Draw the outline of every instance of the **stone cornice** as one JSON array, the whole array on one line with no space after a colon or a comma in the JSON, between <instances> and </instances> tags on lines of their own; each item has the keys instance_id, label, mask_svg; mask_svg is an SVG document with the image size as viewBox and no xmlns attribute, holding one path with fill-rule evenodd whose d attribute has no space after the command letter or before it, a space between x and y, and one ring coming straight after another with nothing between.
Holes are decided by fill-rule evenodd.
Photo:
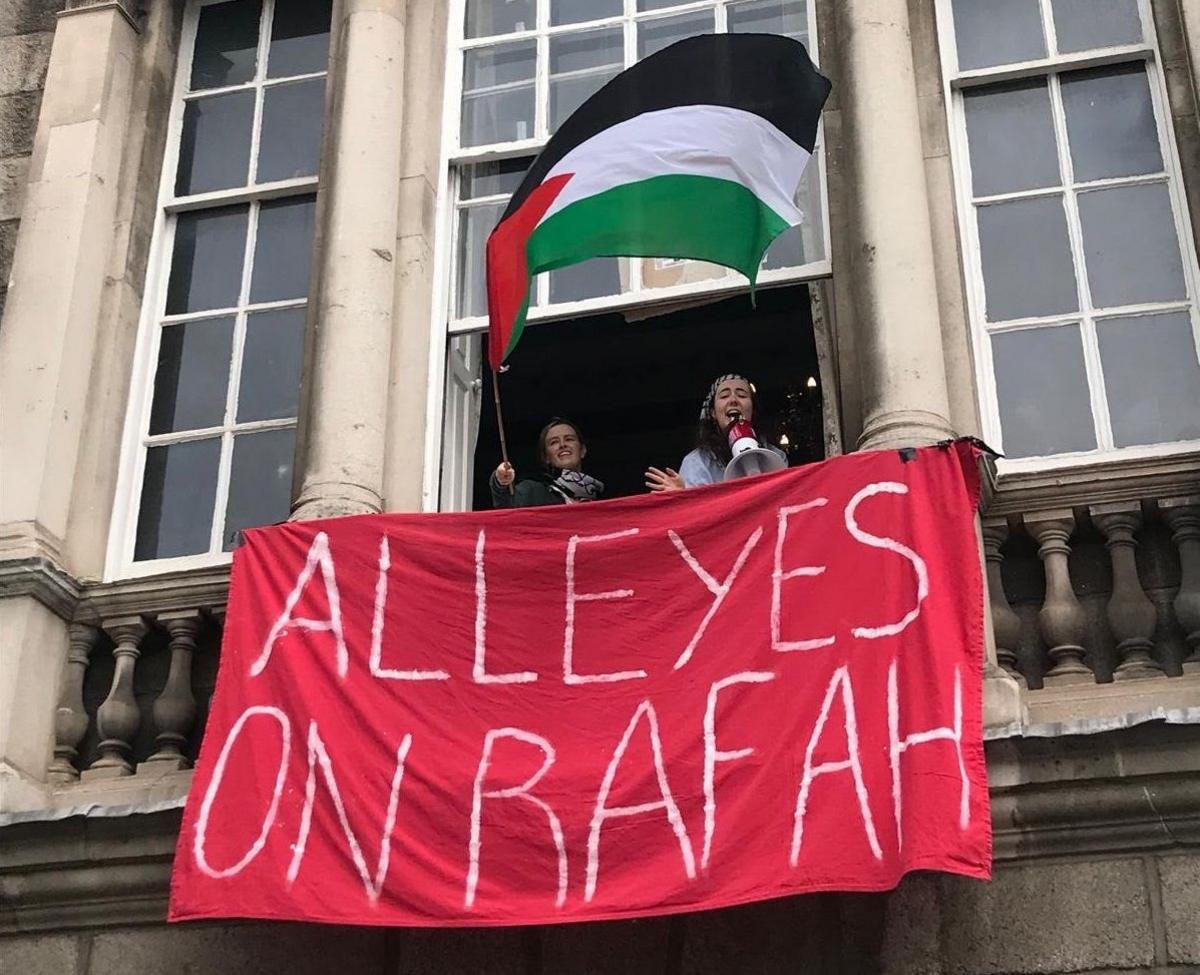
<instances>
[{"instance_id":1,"label":"stone cornice","mask_svg":"<svg viewBox=\"0 0 1200 975\"><path fill-rule=\"evenodd\" d=\"M63 930L164 921L171 865L181 817L179 809L120 817L74 816L59 820L17 823L0 829L0 935L45 930ZM1200 845L1200 768L1166 773L1066 780L1058 777L992 789L992 813L996 864L1002 867L1052 857L1180 852ZM1096 742L1090 747L1098 756L1170 736L1142 731L1111 738L1107 751ZM1043 772L1048 769L1049 755L1029 755ZM1195 743L1185 740L1175 745L1193 751Z\"/></svg>"},{"instance_id":2,"label":"stone cornice","mask_svg":"<svg viewBox=\"0 0 1200 975\"><path fill-rule=\"evenodd\" d=\"M208 611L221 610L226 604L229 583L230 565L88 585L83 591L77 614L78 621L98 624L102 619L137 615L153 617L162 612L197 609Z\"/></svg>"},{"instance_id":3,"label":"stone cornice","mask_svg":"<svg viewBox=\"0 0 1200 975\"><path fill-rule=\"evenodd\" d=\"M1200 452L1194 452L1128 461L1101 460L1043 471L987 471L984 476L984 513L988 518L1023 514L1052 509L1069 509L1121 502L1163 499L1200 494Z\"/></svg>"},{"instance_id":4,"label":"stone cornice","mask_svg":"<svg viewBox=\"0 0 1200 975\"><path fill-rule=\"evenodd\" d=\"M89 13L101 10L114 9L122 16L135 31L141 32L139 20L143 12L133 0L67 0L66 7L58 13L58 18Z\"/></svg>"},{"instance_id":5,"label":"stone cornice","mask_svg":"<svg viewBox=\"0 0 1200 975\"><path fill-rule=\"evenodd\" d=\"M35 598L61 618L69 620L74 617L80 597L80 583L46 557L36 556L27 558L0 562L0 599L27 596Z\"/></svg>"}]
</instances>

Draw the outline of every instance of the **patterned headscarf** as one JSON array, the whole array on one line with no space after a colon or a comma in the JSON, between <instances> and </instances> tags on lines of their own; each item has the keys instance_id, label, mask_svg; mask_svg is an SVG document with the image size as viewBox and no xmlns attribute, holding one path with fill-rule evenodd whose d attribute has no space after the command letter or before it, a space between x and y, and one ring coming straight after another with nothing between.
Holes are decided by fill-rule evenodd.
<instances>
[{"instance_id":1,"label":"patterned headscarf","mask_svg":"<svg viewBox=\"0 0 1200 975\"><path fill-rule=\"evenodd\" d=\"M713 381L706 395L701 408L699 418L702 421L710 417L717 391L722 384L730 380L740 380L746 383L753 394L755 385L746 377L739 374L725 374Z\"/></svg>"}]
</instances>

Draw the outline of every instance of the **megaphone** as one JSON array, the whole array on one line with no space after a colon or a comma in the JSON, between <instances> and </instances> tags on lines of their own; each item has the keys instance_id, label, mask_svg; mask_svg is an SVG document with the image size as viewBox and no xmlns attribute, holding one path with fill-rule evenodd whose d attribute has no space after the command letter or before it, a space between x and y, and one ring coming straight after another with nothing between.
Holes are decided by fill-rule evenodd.
<instances>
[{"instance_id":1,"label":"megaphone","mask_svg":"<svg viewBox=\"0 0 1200 975\"><path fill-rule=\"evenodd\" d=\"M727 431L732 457L724 472L724 481L737 478L782 470L786 465L786 461L777 453L761 445L750 423L737 412L731 412L730 416L733 421Z\"/></svg>"}]
</instances>

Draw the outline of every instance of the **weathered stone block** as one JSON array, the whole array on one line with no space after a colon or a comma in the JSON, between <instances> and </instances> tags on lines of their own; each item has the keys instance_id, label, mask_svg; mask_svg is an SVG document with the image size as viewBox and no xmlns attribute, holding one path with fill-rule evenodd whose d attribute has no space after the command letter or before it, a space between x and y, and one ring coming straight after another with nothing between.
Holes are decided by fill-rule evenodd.
<instances>
[{"instance_id":1,"label":"weathered stone block","mask_svg":"<svg viewBox=\"0 0 1200 975\"><path fill-rule=\"evenodd\" d=\"M1200 857L1176 856L1159 859L1162 898L1167 938L1168 960L1175 964L1200 964Z\"/></svg>"},{"instance_id":2,"label":"weathered stone block","mask_svg":"<svg viewBox=\"0 0 1200 975\"><path fill-rule=\"evenodd\" d=\"M941 975L939 907L939 878L932 874L917 873L908 875L896 889L887 897L883 939L880 955L880 968L891 975Z\"/></svg>"},{"instance_id":3,"label":"weathered stone block","mask_svg":"<svg viewBox=\"0 0 1200 975\"><path fill-rule=\"evenodd\" d=\"M799 971L821 973L836 970L830 967L832 956L839 954L841 918L838 910L837 895L811 894L687 916L683 919L684 929L681 971L687 975L721 975L732 972L753 972L759 975L792 975Z\"/></svg>"},{"instance_id":4,"label":"weathered stone block","mask_svg":"<svg viewBox=\"0 0 1200 975\"><path fill-rule=\"evenodd\" d=\"M0 96L0 158L31 154L41 101L41 91L17 92Z\"/></svg>"},{"instance_id":5,"label":"weathered stone block","mask_svg":"<svg viewBox=\"0 0 1200 975\"><path fill-rule=\"evenodd\" d=\"M7 0L0 4L0 36L5 36L43 31L54 31L57 13L65 7L65 0Z\"/></svg>"},{"instance_id":6,"label":"weathered stone block","mask_svg":"<svg viewBox=\"0 0 1200 975\"><path fill-rule=\"evenodd\" d=\"M13 261L19 221L14 219L0 222L0 287L7 288Z\"/></svg>"},{"instance_id":7,"label":"weathered stone block","mask_svg":"<svg viewBox=\"0 0 1200 975\"><path fill-rule=\"evenodd\" d=\"M397 964L394 970L405 975L445 975L452 972L470 973L474 975L525 975L530 969L529 958L536 950L537 932L529 929L509 928L490 928L486 929L407 929L393 934Z\"/></svg>"},{"instance_id":8,"label":"weathered stone block","mask_svg":"<svg viewBox=\"0 0 1200 975\"><path fill-rule=\"evenodd\" d=\"M1153 965L1154 953L1149 901L1142 862L1136 860L1117 861L1065 862L998 869L991 884L950 877L942 879L942 948L945 975L997 975L1001 973L1052 973Z\"/></svg>"},{"instance_id":9,"label":"weathered stone block","mask_svg":"<svg viewBox=\"0 0 1200 975\"><path fill-rule=\"evenodd\" d=\"M545 926L540 932L541 971L548 973L571 973L594 975L636 975L671 971L670 944L672 927L682 924L683 918L651 918L640 920Z\"/></svg>"},{"instance_id":10,"label":"weathered stone block","mask_svg":"<svg viewBox=\"0 0 1200 975\"><path fill-rule=\"evenodd\" d=\"M0 938L0 972L24 975L59 975L76 972L78 941L74 935L23 935Z\"/></svg>"},{"instance_id":11,"label":"weathered stone block","mask_svg":"<svg viewBox=\"0 0 1200 975\"><path fill-rule=\"evenodd\" d=\"M47 32L0 37L0 94L43 89L49 58L53 35Z\"/></svg>"},{"instance_id":12,"label":"weathered stone block","mask_svg":"<svg viewBox=\"0 0 1200 975\"><path fill-rule=\"evenodd\" d=\"M29 166L29 157L18 156L7 159L0 159L0 222L17 219L20 215L24 199Z\"/></svg>"},{"instance_id":13,"label":"weathered stone block","mask_svg":"<svg viewBox=\"0 0 1200 975\"><path fill-rule=\"evenodd\" d=\"M180 975L261 975L266 972L285 972L289 975L326 975L331 971L383 971L385 934L379 929L276 923L217 925L198 923L184 925L126 929L94 935L87 975Z\"/></svg>"}]
</instances>

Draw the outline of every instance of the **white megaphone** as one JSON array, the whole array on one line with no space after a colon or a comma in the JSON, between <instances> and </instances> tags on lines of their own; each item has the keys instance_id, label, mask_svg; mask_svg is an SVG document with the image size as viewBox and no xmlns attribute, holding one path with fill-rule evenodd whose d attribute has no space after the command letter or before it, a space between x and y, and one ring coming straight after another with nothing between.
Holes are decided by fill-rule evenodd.
<instances>
[{"instance_id":1,"label":"white megaphone","mask_svg":"<svg viewBox=\"0 0 1200 975\"><path fill-rule=\"evenodd\" d=\"M781 470L786 466L785 460L776 452L761 445L749 421L744 419L739 413L731 411L730 416L732 421L727 431L732 457L725 469L724 478L726 480Z\"/></svg>"}]
</instances>

